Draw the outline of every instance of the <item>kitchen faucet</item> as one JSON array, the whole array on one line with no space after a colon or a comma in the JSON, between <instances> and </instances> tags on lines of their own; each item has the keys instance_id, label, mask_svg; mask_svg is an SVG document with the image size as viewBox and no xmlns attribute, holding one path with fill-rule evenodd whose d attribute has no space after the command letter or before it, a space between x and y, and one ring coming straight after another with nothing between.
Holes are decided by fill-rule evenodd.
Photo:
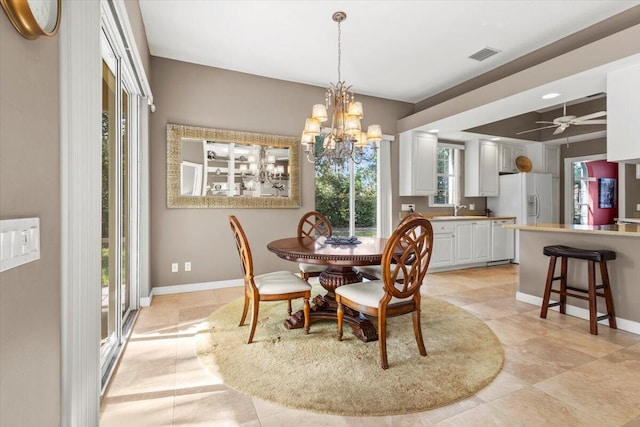
<instances>
[{"instance_id":1,"label":"kitchen faucet","mask_svg":"<svg viewBox=\"0 0 640 427\"><path fill-rule=\"evenodd\" d=\"M459 202L454 205L454 216L458 216L458 211L463 208L467 208L467 206L459 203Z\"/></svg>"}]
</instances>

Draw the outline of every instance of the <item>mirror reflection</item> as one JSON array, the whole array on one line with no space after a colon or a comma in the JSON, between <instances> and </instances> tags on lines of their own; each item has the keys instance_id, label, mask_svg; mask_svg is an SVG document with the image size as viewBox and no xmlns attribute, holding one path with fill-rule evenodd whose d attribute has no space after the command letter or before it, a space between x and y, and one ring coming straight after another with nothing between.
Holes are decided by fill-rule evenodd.
<instances>
[{"instance_id":1,"label":"mirror reflection","mask_svg":"<svg viewBox=\"0 0 640 427\"><path fill-rule=\"evenodd\" d=\"M298 160L298 145L294 138L269 135L176 125L167 125L168 148L168 207L299 207Z\"/></svg>"}]
</instances>

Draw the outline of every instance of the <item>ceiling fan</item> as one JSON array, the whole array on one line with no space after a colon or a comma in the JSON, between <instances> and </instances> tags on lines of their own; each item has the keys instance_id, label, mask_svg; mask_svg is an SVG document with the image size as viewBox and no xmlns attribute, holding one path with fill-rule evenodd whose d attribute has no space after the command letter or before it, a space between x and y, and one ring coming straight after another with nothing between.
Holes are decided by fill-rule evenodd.
<instances>
[{"instance_id":1,"label":"ceiling fan","mask_svg":"<svg viewBox=\"0 0 640 427\"><path fill-rule=\"evenodd\" d=\"M571 125L601 125L607 123L606 119L596 120L592 120L607 115L606 111L597 112L579 117L566 114L566 103L564 103L563 116L555 118L553 121L535 121L539 124L548 124L545 126L520 132L517 133L518 135L526 133L545 129L556 128L552 135L557 135L563 132Z\"/></svg>"}]
</instances>

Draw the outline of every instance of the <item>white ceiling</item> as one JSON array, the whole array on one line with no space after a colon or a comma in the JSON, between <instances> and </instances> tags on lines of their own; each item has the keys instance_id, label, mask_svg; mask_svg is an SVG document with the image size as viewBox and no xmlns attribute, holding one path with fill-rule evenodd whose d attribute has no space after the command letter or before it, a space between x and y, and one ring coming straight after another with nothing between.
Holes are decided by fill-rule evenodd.
<instances>
[{"instance_id":1,"label":"white ceiling","mask_svg":"<svg viewBox=\"0 0 640 427\"><path fill-rule=\"evenodd\" d=\"M490 70L638 4L640 0L572 1L560 0L530 1L296 1L141 0L140 4L151 55L324 87L337 80L337 24L330 18L336 10L347 12L347 19L342 24L342 77L357 93L410 102L416 102ZM467 57L485 47L497 48L500 53L481 63Z\"/></svg>"}]
</instances>

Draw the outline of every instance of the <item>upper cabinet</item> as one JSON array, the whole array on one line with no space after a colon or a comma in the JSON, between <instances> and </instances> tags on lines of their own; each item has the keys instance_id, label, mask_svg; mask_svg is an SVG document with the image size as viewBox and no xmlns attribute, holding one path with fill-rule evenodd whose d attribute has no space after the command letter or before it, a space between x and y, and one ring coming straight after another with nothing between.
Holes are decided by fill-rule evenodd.
<instances>
[{"instance_id":1,"label":"upper cabinet","mask_svg":"<svg viewBox=\"0 0 640 427\"><path fill-rule=\"evenodd\" d=\"M607 161L612 162L621 162L640 163L640 65L636 65L607 73Z\"/></svg>"},{"instance_id":2,"label":"upper cabinet","mask_svg":"<svg viewBox=\"0 0 640 427\"><path fill-rule=\"evenodd\" d=\"M482 140L473 140L465 143L465 197L478 197L499 196L499 151L498 146L495 142Z\"/></svg>"},{"instance_id":3,"label":"upper cabinet","mask_svg":"<svg viewBox=\"0 0 640 427\"><path fill-rule=\"evenodd\" d=\"M560 177L560 147L556 145L552 145L540 143L528 144L526 150L526 154L532 162L533 167L531 172L538 173L548 173L555 177Z\"/></svg>"},{"instance_id":4,"label":"upper cabinet","mask_svg":"<svg viewBox=\"0 0 640 427\"><path fill-rule=\"evenodd\" d=\"M399 134L399 140L400 144L399 151L399 196L424 196L435 195L436 191L436 170L437 148L437 137L429 133L417 131L410 131Z\"/></svg>"},{"instance_id":5,"label":"upper cabinet","mask_svg":"<svg viewBox=\"0 0 640 427\"><path fill-rule=\"evenodd\" d=\"M514 145L502 143L503 144L499 144L499 172L504 173L517 173L518 171L516 164L516 159L520 156L526 155L526 147L521 145Z\"/></svg>"}]
</instances>

